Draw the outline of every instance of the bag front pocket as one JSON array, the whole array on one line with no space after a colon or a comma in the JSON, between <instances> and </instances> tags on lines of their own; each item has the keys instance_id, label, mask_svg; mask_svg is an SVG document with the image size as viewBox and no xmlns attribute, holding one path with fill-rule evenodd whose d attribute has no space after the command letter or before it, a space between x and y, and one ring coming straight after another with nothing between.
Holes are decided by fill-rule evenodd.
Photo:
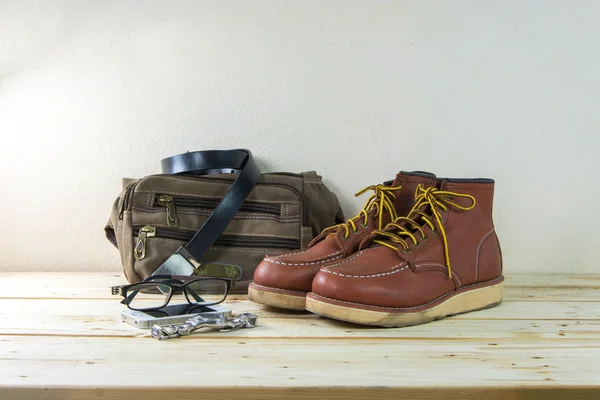
<instances>
[{"instance_id":1,"label":"bag front pocket","mask_svg":"<svg viewBox=\"0 0 600 400\"><path fill-rule=\"evenodd\" d=\"M246 293L248 284L253 278L254 269L265 255L295 250L300 247L300 239L284 238L254 235L222 234L208 250L201 260L207 262L215 262L240 266L243 271L243 277L232 289L231 293ZM179 247L185 245L195 235L196 231L175 228L157 227L149 225L135 225L133 229L133 270L142 278L149 276Z\"/></svg>"},{"instance_id":2,"label":"bag front pocket","mask_svg":"<svg viewBox=\"0 0 600 400\"><path fill-rule=\"evenodd\" d=\"M214 242L213 246L220 247L242 247L267 249L288 250L300 248L300 240L296 239L256 236L223 234ZM191 240L196 233L195 231L170 228L163 228L146 225L144 226L134 226L133 229L135 241L134 250L134 257L139 261L143 260L146 256L147 250L147 243L150 238L159 238L180 241L182 246Z\"/></svg>"}]
</instances>

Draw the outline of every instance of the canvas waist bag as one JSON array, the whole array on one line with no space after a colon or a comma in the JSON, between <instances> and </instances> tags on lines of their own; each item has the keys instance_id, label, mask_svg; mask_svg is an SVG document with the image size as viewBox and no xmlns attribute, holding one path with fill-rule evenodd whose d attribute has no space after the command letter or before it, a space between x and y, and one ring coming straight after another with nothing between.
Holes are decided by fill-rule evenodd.
<instances>
[{"instance_id":1,"label":"canvas waist bag","mask_svg":"<svg viewBox=\"0 0 600 400\"><path fill-rule=\"evenodd\" d=\"M160 267L175 262L193 265L205 263L241 266L242 275L234 288L235 292L246 292L248 283L252 281L254 270L265 255L303 248L326 227L342 222L344 218L338 199L323 183L317 172L291 173L261 173L250 151L245 149L189 152L162 160L162 174L148 176L141 179L123 179L123 190L113 204L109 221L105 228L106 238L118 248L125 275L129 282L137 282L151 275Z\"/></svg>"}]
</instances>

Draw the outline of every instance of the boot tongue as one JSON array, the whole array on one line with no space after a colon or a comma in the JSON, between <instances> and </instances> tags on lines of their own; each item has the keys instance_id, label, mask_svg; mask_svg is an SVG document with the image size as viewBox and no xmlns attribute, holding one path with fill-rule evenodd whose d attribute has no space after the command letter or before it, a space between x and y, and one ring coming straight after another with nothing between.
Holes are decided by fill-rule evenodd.
<instances>
[{"instance_id":1,"label":"boot tongue","mask_svg":"<svg viewBox=\"0 0 600 400\"><path fill-rule=\"evenodd\" d=\"M400 171L396 176L394 180L392 181L391 186L398 186L402 181L404 177L412 177L410 176L430 179L436 179L436 175L435 174L424 171L409 171L411 172L404 171Z\"/></svg>"},{"instance_id":2,"label":"boot tongue","mask_svg":"<svg viewBox=\"0 0 600 400\"><path fill-rule=\"evenodd\" d=\"M395 187L400 185L405 181L407 177L417 177L429 179L435 179L437 175L424 171L409 171L411 172L404 171L400 171L396 176L394 180L390 181L382 182L386 186ZM337 232L330 232L324 240L337 240ZM341 250L342 246L338 244Z\"/></svg>"},{"instance_id":3,"label":"boot tongue","mask_svg":"<svg viewBox=\"0 0 600 400\"><path fill-rule=\"evenodd\" d=\"M343 227L339 227L335 232L330 232L332 233L327 234L326 239L327 240L331 239L336 241L337 242L338 233L341 229L343 232L344 228ZM370 209L367 213L369 219L374 218L374 211ZM355 225L362 224L362 216L360 220L355 220ZM340 249L344 247L340 245L339 245ZM355 218L360 215L357 215L352 218ZM350 229L350 225L348 228Z\"/></svg>"},{"instance_id":4,"label":"boot tongue","mask_svg":"<svg viewBox=\"0 0 600 400\"><path fill-rule=\"evenodd\" d=\"M418 229L413 225L406 222L400 222L400 226L402 226L409 232L414 234L418 234ZM431 205L427 204L422 204L419 208L420 211L428 215L432 216ZM381 236L376 239L388 243L394 246L400 246L399 244L392 241L391 239L384 236ZM422 227L425 223L421 221L421 214L414 214L411 219L416 222ZM392 227L385 230L395 234L398 234L399 229L395 227ZM408 235L397 235L402 239L409 241L411 240Z\"/></svg>"}]
</instances>

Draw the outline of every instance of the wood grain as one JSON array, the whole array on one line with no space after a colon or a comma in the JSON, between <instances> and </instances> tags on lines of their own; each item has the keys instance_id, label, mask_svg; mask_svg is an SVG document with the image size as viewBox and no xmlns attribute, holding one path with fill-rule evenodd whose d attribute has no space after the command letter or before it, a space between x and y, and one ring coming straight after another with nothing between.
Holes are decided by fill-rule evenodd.
<instances>
[{"instance_id":1,"label":"wood grain","mask_svg":"<svg viewBox=\"0 0 600 400\"><path fill-rule=\"evenodd\" d=\"M251 311L259 314L259 326L254 329L231 332L198 334L166 342L154 341L148 333L120 322L118 298L110 295L109 286L124 283L120 274L28 274L0 273L3 290L0 296L0 399L122 399L141 398L314 399L332 398L499 399L600 399L600 276L570 275L514 276L507 279L504 304L492 309L457 316L425 325L400 329L364 327L330 320L302 312L284 312L250 303L241 295L226 302L236 312Z\"/></svg>"},{"instance_id":2,"label":"wood grain","mask_svg":"<svg viewBox=\"0 0 600 400\"><path fill-rule=\"evenodd\" d=\"M148 379L153 369L172 372L161 385L177 387L192 387L197 385L230 386L238 384L246 387L271 386L375 386L468 386L475 380L479 386L510 386L517 382L535 384L552 383L566 385L584 385L598 380L597 369L583 366L584 360L600 360L600 349L596 341L576 339L545 342L516 342L511 339L454 341L362 339L350 341L319 339L288 339L284 341L251 338L231 340L186 338L160 343L152 339L120 338L104 337L99 347L97 338L32 337L5 337L0 340L0 352L7 354L0 366L0 376L10 382L35 386L44 385L64 387L75 383L80 386L109 386L117 379L134 387L155 385L155 381ZM430 379L434 371L435 380Z\"/></svg>"},{"instance_id":3,"label":"wood grain","mask_svg":"<svg viewBox=\"0 0 600 400\"><path fill-rule=\"evenodd\" d=\"M327 319L305 312L279 311L273 308L260 306L246 301L229 301L224 303L236 312L256 312L259 316L261 329L231 332L226 335L222 333L208 333L203 336L227 337L231 336L284 338L295 337L335 337L340 338L363 337L411 337L449 339L456 337L469 337L478 338L491 337L550 338L574 335L579 338L596 337L600 333L599 302L592 307L589 302L538 302L505 302L496 308L462 315L425 325L396 329L361 326ZM1 299L3 307L0 323L0 336L25 334L29 335L106 336L145 336L148 332L120 322L120 311L123 307L116 299L104 300L47 299L38 300Z\"/></svg>"}]
</instances>

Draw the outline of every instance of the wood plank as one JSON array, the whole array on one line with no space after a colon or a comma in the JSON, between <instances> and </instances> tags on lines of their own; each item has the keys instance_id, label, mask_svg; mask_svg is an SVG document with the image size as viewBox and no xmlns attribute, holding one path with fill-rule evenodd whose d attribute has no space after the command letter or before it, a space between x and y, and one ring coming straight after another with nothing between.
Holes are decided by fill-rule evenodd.
<instances>
[{"instance_id":1,"label":"wood plank","mask_svg":"<svg viewBox=\"0 0 600 400\"><path fill-rule=\"evenodd\" d=\"M411 387L493 387L529 385L600 385L600 349L594 341L571 339L558 343L521 343L508 339L486 342L471 340L454 342L411 340L399 342L372 338L350 342L340 341L292 339L283 342L261 339L226 341L212 339L159 342L150 339L110 338L11 337L0 337L0 353L3 359L0 365L0 386L31 386L96 388L111 387L122 381L130 387L151 387L160 383L151 377L160 377L162 372L169 371L169 379L161 382L160 386L182 388L205 385L220 387L236 385L247 387L322 387L334 384L338 386Z\"/></svg>"},{"instance_id":2,"label":"wood plank","mask_svg":"<svg viewBox=\"0 0 600 400\"><path fill-rule=\"evenodd\" d=\"M555 302L549 301L538 302L532 301L522 302L508 300L496 307L480 311L457 315L454 319L481 320L495 319L514 320L596 320L600 318L600 305L596 302L581 302L575 301L567 302L559 301ZM108 316L111 320L118 319L123 306L116 299L106 300L51 299L40 300L34 299L0 299L2 306L1 315L17 318L34 316L48 320L53 319L54 316L87 320ZM264 306L245 300L228 300L222 304L233 309L234 313L251 312L256 313L265 318L317 318L313 315L306 312L285 310Z\"/></svg>"},{"instance_id":3,"label":"wood plank","mask_svg":"<svg viewBox=\"0 0 600 400\"><path fill-rule=\"evenodd\" d=\"M580 386L570 386L566 388L547 385L543 386L521 386L511 387L462 388L442 387L380 387L376 388L366 387L286 387L282 388L228 387L177 388L175 393L173 388L130 388L111 387L94 389L80 388L63 389L59 388L0 388L0 397L4 400L54 400L58 399L81 400L93 399L114 400L128 400L141 398L147 400L161 400L175 398L179 400L213 400L217 399L238 400L258 399L265 400L286 400L359 399L382 399L387 400L410 399L437 400L496 400L517 399L540 400L597 400L600 395L600 390L594 387Z\"/></svg>"},{"instance_id":4,"label":"wood plank","mask_svg":"<svg viewBox=\"0 0 600 400\"><path fill-rule=\"evenodd\" d=\"M227 333L209 333L200 336L231 337L266 337L279 338L302 337L354 338L361 337L402 338L406 337L450 339L455 338L514 338L520 340L534 340L542 338L600 338L600 305L590 302L572 303L532 302L506 302L495 308L456 316L429 324L399 329L368 327L335 321L308 313L284 311L258 305L245 301L227 301L228 305L236 312L256 312L259 316L259 325L256 329ZM114 300L87 300L59 299L43 300L5 299L0 301L0 335L55 335L78 336L115 336L134 337L147 335L147 331L135 328L120 321L120 310L124 307Z\"/></svg>"},{"instance_id":5,"label":"wood plank","mask_svg":"<svg viewBox=\"0 0 600 400\"><path fill-rule=\"evenodd\" d=\"M514 274L505 277L505 286L514 287L558 288L568 288L572 287L583 288L600 288L600 275L596 274Z\"/></svg>"},{"instance_id":6,"label":"wood plank","mask_svg":"<svg viewBox=\"0 0 600 400\"><path fill-rule=\"evenodd\" d=\"M554 288L540 287L504 287L504 301L527 301L542 302L546 301L555 302L569 302L573 301L580 302L586 301L595 302L600 302L600 291L598 288L558 287Z\"/></svg>"},{"instance_id":7,"label":"wood plank","mask_svg":"<svg viewBox=\"0 0 600 400\"><path fill-rule=\"evenodd\" d=\"M122 274L114 273L14 273L5 272L0 274L0 280L3 284L3 289L0 295L0 299L5 298L113 298L110 293L110 287L127 283ZM600 289L600 275L512 275L506 277L505 289L507 294L518 293L528 296L534 293L542 298L547 293L551 293L563 302L570 289L579 291L577 297L596 301L600 299L600 291L593 289ZM244 295L231 295L231 299L244 299ZM560 289L560 291L547 292L545 288Z\"/></svg>"},{"instance_id":8,"label":"wood plank","mask_svg":"<svg viewBox=\"0 0 600 400\"><path fill-rule=\"evenodd\" d=\"M455 341L474 339L493 341L497 339L512 339L516 341L527 341L575 339L588 339L597 341L600 336L600 321L581 321L559 320L554 321L498 320L479 321L475 320L462 320L451 318L425 325L402 328L383 328L359 326L318 317L311 320L292 319L272 320L259 318L259 325L256 329L235 331L227 333L217 332L196 333L185 340L203 340L207 338L230 340L249 338L270 339L280 341L299 338L308 339L312 338L350 340L369 338L376 338L401 341L408 339ZM21 324L0 328L0 336L25 336L106 337L149 337L149 331L135 328L120 322L99 322L91 324L57 323L49 322L39 326L22 321Z\"/></svg>"}]
</instances>

